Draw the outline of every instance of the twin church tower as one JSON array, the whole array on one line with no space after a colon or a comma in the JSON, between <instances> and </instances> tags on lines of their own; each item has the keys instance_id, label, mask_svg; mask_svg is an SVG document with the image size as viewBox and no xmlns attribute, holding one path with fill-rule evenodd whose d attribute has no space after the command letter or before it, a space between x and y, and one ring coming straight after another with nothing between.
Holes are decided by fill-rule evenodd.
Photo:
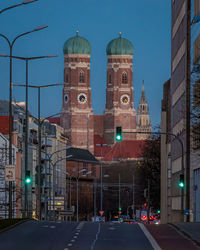
<instances>
[{"instance_id":1,"label":"twin church tower","mask_svg":"<svg viewBox=\"0 0 200 250\"><path fill-rule=\"evenodd\" d=\"M69 139L69 144L73 147L84 148L94 153L95 136L101 138L102 142L112 146L115 142L115 128L120 125L124 132L152 131L149 113L149 108L145 97L144 84L142 88L142 93L138 108L137 115L134 106L133 81L133 46L131 42L126 39L121 37L121 32L119 37L109 42L106 49L107 57L107 72L106 103L103 115L94 115L91 103L90 68L91 44L84 38L79 36L77 31L76 36L69 39L65 42L63 49L64 55L64 79L65 83L63 90L63 101L61 119L61 126L65 128L65 132ZM133 133L135 134L123 134L123 140L144 140L150 137L149 135Z\"/></svg>"}]
</instances>

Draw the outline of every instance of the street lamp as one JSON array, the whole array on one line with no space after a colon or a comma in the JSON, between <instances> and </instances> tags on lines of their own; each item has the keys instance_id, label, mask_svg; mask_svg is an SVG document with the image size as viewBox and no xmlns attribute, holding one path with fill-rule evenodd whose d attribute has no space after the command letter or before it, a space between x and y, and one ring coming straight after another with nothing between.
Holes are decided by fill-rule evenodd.
<instances>
[{"instance_id":1,"label":"street lamp","mask_svg":"<svg viewBox=\"0 0 200 250\"><path fill-rule=\"evenodd\" d=\"M66 83L55 83L57 84L40 85L39 86L33 85L15 84L11 84L14 86L20 87L24 87L29 88L27 87L38 89L38 174L38 191L39 209L39 219L41 219L41 191L40 184L41 166L41 128L42 122L39 120L41 119L40 116L40 89L45 88L56 86L64 85ZM28 102L28 99L27 100Z\"/></svg>"},{"instance_id":2,"label":"street lamp","mask_svg":"<svg viewBox=\"0 0 200 250\"><path fill-rule=\"evenodd\" d=\"M34 32L47 28L49 26L40 26L32 30L21 34L17 36L11 41L4 35L2 34L0 34L0 36L4 38L7 42L9 46L10 51L9 52L10 61L9 64L10 71L9 84L9 164L12 165L12 55L13 47L16 41L21 37ZM9 218L12 218L12 182L9 182Z\"/></svg>"},{"instance_id":3,"label":"street lamp","mask_svg":"<svg viewBox=\"0 0 200 250\"><path fill-rule=\"evenodd\" d=\"M100 210L103 211L102 208L103 210L103 183L102 179L103 175L102 170L102 156L103 158L102 153L102 148L105 146L107 146L107 144L96 144L96 146L100 146L101 148L101 157L100 172L100 177L101 187L100 191L101 189L100 194Z\"/></svg>"},{"instance_id":4,"label":"street lamp","mask_svg":"<svg viewBox=\"0 0 200 250\"><path fill-rule=\"evenodd\" d=\"M4 12L13 8L28 4L34 2L39 1L37 0L27 0L25 1L24 1L21 3L7 7L7 8L0 10L0 14Z\"/></svg>"},{"instance_id":5,"label":"street lamp","mask_svg":"<svg viewBox=\"0 0 200 250\"><path fill-rule=\"evenodd\" d=\"M1 54L0 53L0 57L8 57L25 61L26 63L26 116L25 133L25 174L28 169L28 130L29 124L28 119L29 121L28 112L28 65L29 61L41 59L48 58L56 57L56 55L39 56L37 57L26 57L12 56ZM28 208L27 191L27 185L25 185L25 206L24 204L25 212L25 217L29 216L28 215L27 213Z\"/></svg>"}]
</instances>

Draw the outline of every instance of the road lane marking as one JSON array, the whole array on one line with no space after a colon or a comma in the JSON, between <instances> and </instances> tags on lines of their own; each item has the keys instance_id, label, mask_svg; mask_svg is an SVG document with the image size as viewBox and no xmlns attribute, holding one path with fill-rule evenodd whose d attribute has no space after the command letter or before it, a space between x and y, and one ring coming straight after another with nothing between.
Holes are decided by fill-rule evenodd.
<instances>
[{"instance_id":1,"label":"road lane marking","mask_svg":"<svg viewBox=\"0 0 200 250\"><path fill-rule=\"evenodd\" d=\"M101 224L99 223L98 227L98 231L97 231L95 240L93 241L91 246L91 250L94 250L95 245L97 240L98 240L98 238L101 228Z\"/></svg>"},{"instance_id":2,"label":"road lane marking","mask_svg":"<svg viewBox=\"0 0 200 250\"><path fill-rule=\"evenodd\" d=\"M77 235L79 235L79 232L74 233Z\"/></svg>"},{"instance_id":3,"label":"road lane marking","mask_svg":"<svg viewBox=\"0 0 200 250\"><path fill-rule=\"evenodd\" d=\"M71 242L70 244L69 242L68 246L72 246Z\"/></svg>"},{"instance_id":4,"label":"road lane marking","mask_svg":"<svg viewBox=\"0 0 200 250\"><path fill-rule=\"evenodd\" d=\"M56 227L54 226L50 226L50 228L54 229Z\"/></svg>"},{"instance_id":5,"label":"road lane marking","mask_svg":"<svg viewBox=\"0 0 200 250\"><path fill-rule=\"evenodd\" d=\"M154 249L155 250L162 250L156 241L153 237L149 232L145 226L143 224L139 223L138 224L145 235L151 244Z\"/></svg>"},{"instance_id":6,"label":"road lane marking","mask_svg":"<svg viewBox=\"0 0 200 250\"><path fill-rule=\"evenodd\" d=\"M77 237L78 236L74 236L75 240Z\"/></svg>"}]
</instances>

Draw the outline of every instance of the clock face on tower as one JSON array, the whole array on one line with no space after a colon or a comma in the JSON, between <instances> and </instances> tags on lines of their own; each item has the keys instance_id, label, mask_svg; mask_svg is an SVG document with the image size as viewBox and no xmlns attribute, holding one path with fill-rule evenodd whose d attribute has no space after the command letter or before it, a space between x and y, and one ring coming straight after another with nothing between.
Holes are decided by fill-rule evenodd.
<instances>
[{"instance_id":1,"label":"clock face on tower","mask_svg":"<svg viewBox=\"0 0 200 250\"><path fill-rule=\"evenodd\" d=\"M86 103L87 99L87 98L86 94L82 93L81 92L78 96L78 102L82 104Z\"/></svg>"},{"instance_id":2,"label":"clock face on tower","mask_svg":"<svg viewBox=\"0 0 200 250\"><path fill-rule=\"evenodd\" d=\"M69 98L67 93L66 95L65 93L64 98L64 102L67 103L68 103Z\"/></svg>"},{"instance_id":3,"label":"clock face on tower","mask_svg":"<svg viewBox=\"0 0 200 250\"><path fill-rule=\"evenodd\" d=\"M126 95L122 95L121 98L121 103L123 104L127 104L131 101L130 100L129 96L125 94Z\"/></svg>"}]
</instances>

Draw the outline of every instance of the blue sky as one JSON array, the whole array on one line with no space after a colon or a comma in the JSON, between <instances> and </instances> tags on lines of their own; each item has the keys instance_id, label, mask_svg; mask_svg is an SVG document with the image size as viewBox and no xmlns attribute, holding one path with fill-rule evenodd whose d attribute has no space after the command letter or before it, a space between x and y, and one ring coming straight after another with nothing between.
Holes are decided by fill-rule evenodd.
<instances>
[{"instance_id":1,"label":"blue sky","mask_svg":"<svg viewBox=\"0 0 200 250\"><path fill-rule=\"evenodd\" d=\"M65 41L70 37L75 35L75 31L79 29L79 35L85 37L90 42L92 47L91 62L91 73L92 105L95 114L102 114L105 107L106 81L106 47L109 41L117 37L119 32L122 31L122 36L130 40L134 44L133 73L134 101L136 109L141 94L142 82L144 79L147 99L150 107L151 118L153 126L159 125L160 119L162 92L163 83L170 78L170 24L171 20L170 7L170 1L165 0L65 0L40 0L37 2L22 6L6 12L0 15L0 33L5 35L11 40L18 34L31 30L37 26L48 25L47 29L30 34L19 39L12 50L14 55L27 57L57 54L57 58L37 60L29 63L29 83L36 85L47 84L63 82L63 76L64 62L62 49ZM60 112L62 104L62 87L52 87L42 91L41 112L44 117ZM9 69L9 63L7 58L0 58L0 99L8 99ZM18 83L25 83L25 62L15 60L13 66L13 82ZM29 110L35 115L37 115L37 94L36 90L30 90L29 95L30 100ZM25 97L25 89L15 87L13 90L13 97L18 101L24 101ZM13 4L22 2L24 0L5 0L0 2L0 10ZM0 54L8 54L9 50L8 46L4 39L0 38Z\"/></svg>"}]
</instances>

